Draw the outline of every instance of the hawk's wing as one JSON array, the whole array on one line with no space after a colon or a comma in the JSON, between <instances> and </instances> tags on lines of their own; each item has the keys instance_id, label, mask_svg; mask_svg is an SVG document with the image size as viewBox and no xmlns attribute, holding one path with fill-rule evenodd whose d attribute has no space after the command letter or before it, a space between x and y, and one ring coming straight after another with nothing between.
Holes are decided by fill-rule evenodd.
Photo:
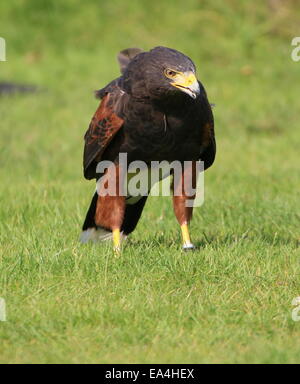
<instances>
[{"instance_id":1,"label":"hawk's wing","mask_svg":"<svg viewBox=\"0 0 300 384\"><path fill-rule=\"evenodd\" d=\"M121 73L124 74L129 63L139 54L143 52L141 49L137 48L129 48L122 51L118 54L118 60L120 65Z\"/></svg>"},{"instance_id":2,"label":"hawk's wing","mask_svg":"<svg viewBox=\"0 0 300 384\"><path fill-rule=\"evenodd\" d=\"M85 136L84 161L84 178L91 179L95 178L97 164L101 161L101 157L112 140L121 128L123 124L124 120L116 114L116 106L121 96L121 94L117 95L115 94L107 93L103 98L94 116L93 117L88 130Z\"/></svg>"},{"instance_id":3,"label":"hawk's wing","mask_svg":"<svg viewBox=\"0 0 300 384\"><path fill-rule=\"evenodd\" d=\"M199 82L200 87L202 95L201 104L200 111L201 109L201 114L203 121L203 131L201 151L200 159L204 162L204 170L208 169L214 162L216 154L216 145L214 125L214 118L211 104L209 103L206 92L202 84Z\"/></svg>"}]
</instances>

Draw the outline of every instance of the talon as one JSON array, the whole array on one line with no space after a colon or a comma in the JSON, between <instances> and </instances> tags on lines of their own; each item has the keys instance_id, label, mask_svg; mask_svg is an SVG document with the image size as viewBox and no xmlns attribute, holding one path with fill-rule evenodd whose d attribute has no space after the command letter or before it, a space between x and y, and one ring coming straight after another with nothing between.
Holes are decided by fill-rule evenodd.
<instances>
[{"instance_id":1,"label":"talon","mask_svg":"<svg viewBox=\"0 0 300 384\"><path fill-rule=\"evenodd\" d=\"M195 250L196 248L192 243L188 243L183 245L183 249L184 251Z\"/></svg>"}]
</instances>

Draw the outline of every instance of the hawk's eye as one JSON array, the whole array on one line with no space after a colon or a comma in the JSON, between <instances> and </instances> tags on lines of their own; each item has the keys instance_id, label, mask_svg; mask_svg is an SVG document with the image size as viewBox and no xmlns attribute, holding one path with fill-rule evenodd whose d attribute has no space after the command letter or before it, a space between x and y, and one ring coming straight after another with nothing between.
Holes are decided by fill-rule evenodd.
<instances>
[{"instance_id":1,"label":"hawk's eye","mask_svg":"<svg viewBox=\"0 0 300 384\"><path fill-rule=\"evenodd\" d=\"M165 72L166 77L171 78L172 78L176 77L178 73L175 71L170 69L166 69Z\"/></svg>"}]
</instances>

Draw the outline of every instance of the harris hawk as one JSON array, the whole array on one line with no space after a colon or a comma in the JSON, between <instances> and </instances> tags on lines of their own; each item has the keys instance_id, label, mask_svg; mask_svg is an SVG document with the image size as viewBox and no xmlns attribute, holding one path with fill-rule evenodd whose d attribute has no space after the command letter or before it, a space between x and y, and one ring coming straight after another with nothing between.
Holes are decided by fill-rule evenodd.
<instances>
[{"instance_id":1,"label":"harris hawk","mask_svg":"<svg viewBox=\"0 0 300 384\"><path fill-rule=\"evenodd\" d=\"M104 240L112 237L115 251L120 251L122 237L130 234L135 229L147 200L147 195L134 198L118 193L111 195L98 192L109 178L113 178L117 186L123 181L119 163L119 154L126 154L129 163L139 160L149 164L153 161L182 162L188 161L192 162L203 161L205 170L213 164L216 152L213 113L204 87L196 77L196 67L190 58L176 50L164 47L157 47L147 52L134 48L127 49L119 53L118 57L122 75L95 93L101 101L85 136L84 161L84 175L87 180L97 179L97 188L86 217L81 238L81 242ZM193 207L185 203L189 198L183 189L181 194L173 195L173 203L175 215L181 227L184 249L194 249L190 238L188 226L192 216ZM111 172L109 167L99 173L98 166L102 161L108 161L115 165L117 172ZM191 167L189 171L183 171L178 184L182 183L188 177L195 177L195 167ZM178 187L173 184L173 191Z\"/></svg>"}]
</instances>

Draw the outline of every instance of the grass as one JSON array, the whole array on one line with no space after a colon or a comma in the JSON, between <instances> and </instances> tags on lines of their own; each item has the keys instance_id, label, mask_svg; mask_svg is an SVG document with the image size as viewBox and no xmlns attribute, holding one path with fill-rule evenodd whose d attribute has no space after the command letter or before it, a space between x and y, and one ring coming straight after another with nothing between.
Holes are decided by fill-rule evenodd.
<instances>
[{"instance_id":1,"label":"grass","mask_svg":"<svg viewBox=\"0 0 300 384\"><path fill-rule=\"evenodd\" d=\"M299 363L299 348L300 324L291 320L292 299L300 294L299 271L299 140L299 64L291 61L291 38L297 35L296 13L300 10L296 1L254 2L232 0L211 2L194 0L173 2L121 1L95 3L73 0L67 3L13 0L0 5L1 24L0 35L7 40L7 63L1 63L1 79L36 84L45 90L36 95L1 98L0 205L0 296L6 299L8 321L0 324L0 363L125 363ZM151 198L138 228L129 240L121 258L113 258L110 244L82 246L78 242L80 228L94 188L82 178L82 137L97 104L92 95L92 90L100 87L119 74L115 59L116 51L129 46L140 46L147 49L160 44L174 47L190 55L197 63L199 76L206 86L215 109L218 156L215 165L206 173L206 205L196 210L191 232L199 250L193 253L181 253L180 234L168 198Z\"/></svg>"}]
</instances>

